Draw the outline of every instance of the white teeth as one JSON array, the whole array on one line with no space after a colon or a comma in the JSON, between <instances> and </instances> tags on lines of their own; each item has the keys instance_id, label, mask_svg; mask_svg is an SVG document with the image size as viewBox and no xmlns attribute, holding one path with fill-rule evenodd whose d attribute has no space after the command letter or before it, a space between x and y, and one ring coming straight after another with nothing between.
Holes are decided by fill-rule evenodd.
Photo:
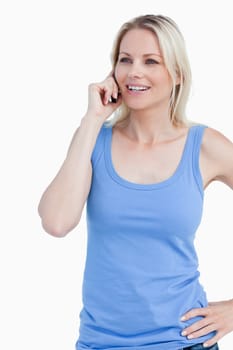
<instances>
[{"instance_id":1,"label":"white teeth","mask_svg":"<svg viewBox=\"0 0 233 350\"><path fill-rule=\"evenodd\" d=\"M143 86L134 86L128 85L128 89L132 91L144 91L150 88Z\"/></svg>"}]
</instances>

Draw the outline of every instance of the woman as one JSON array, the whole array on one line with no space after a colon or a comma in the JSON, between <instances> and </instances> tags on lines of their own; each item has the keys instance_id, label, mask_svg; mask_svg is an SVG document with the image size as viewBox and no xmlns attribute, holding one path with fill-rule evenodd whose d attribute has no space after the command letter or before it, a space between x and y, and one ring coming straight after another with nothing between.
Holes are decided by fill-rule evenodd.
<instances>
[{"instance_id":1,"label":"woman","mask_svg":"<svg viewBox=\"0 0 233 350\"><path fill-rule=\"evenodd\" d=\"M174 21L164 16L146 15L132 19L121 27L115 41L112 57L113 71L103 82L89 85L88 109L75 133L64 162L55 178L44 192L39 205L39 211L45 231L61 238L78 225L87 200L87 218L88 242L83 284L83 307L80 313L80 334L75 349L92 349L139 350L218 349L218 340L233 330L233 300L208 303L205 291L199 281L198 261L194 246L195 233L200 223L202 214L204 189L215 180L222 181L233 190L233 144L221 133L205 125L191 122L185 118L185 109L190 89L191 75L183 38ZM114 118L106 121L115 112Z\"/></svg>"}]
</instances>

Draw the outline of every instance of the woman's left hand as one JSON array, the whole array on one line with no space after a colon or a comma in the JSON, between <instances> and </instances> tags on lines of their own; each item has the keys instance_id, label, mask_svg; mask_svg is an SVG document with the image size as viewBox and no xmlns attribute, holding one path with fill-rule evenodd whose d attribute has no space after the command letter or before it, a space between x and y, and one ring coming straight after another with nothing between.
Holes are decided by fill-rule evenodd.
<instances>
[{"instance_id":1,"label":"woman's left hand","mask_svg":"<svg viewBox=\"0 0 233 350\"><path fill-rule=\"evenodd\" d=\"M216 335L203 344L203 346L209 347L213 345L218 342L221 338L232 331L233 331L233 299L231 300L215 302L209 302L207 307L201 308L196 308L189 311L182 316L181 321L186 321L193 317L200 316L204 316L204 318L194 323L190 326L184 329L181 334L189 339L197 338L203 336L204 336L213 331L216 331Z\"/></svg>"}]
</instances>

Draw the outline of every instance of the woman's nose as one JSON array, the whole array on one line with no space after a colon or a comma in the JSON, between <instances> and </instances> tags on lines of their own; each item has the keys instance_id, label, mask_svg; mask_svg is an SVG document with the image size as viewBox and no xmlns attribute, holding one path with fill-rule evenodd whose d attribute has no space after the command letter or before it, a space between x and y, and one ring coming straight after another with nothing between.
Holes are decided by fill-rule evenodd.
<instances>
[{"instance_id":1,"label":"woman's nose","mask_svg":"<svg viewBox=\"0 0 233 350\"><path fill-rule=\"evenodd\" d=\"M132 64L130 67L129 71L128 72L128 77L131 78L141 78L143 75L143 71L142 67L138 64Z\"/></svg>"}]
</instances>

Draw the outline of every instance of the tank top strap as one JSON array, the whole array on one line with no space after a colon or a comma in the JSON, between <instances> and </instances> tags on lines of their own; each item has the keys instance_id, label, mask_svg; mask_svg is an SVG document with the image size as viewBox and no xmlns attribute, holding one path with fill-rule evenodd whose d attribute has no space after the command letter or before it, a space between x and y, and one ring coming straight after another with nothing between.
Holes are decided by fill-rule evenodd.
<instances>
[{"instance_id":1,"label":"tank top strap","mask_svg":"<svg viewBox=\"0 0 233 350\"><path fill-rule=\"evenodd\" d=\"M192 142L193 140L192 149L192 167L193 173L201 195L203 195L203 183L202 176L200 170L200 165L199 161L200 157L200 153L202 142L204 131L208 126L203 124L199 124L192 127L192 132L193 130L192 137L193 135Z\"/></svg>"}]
</instances>

